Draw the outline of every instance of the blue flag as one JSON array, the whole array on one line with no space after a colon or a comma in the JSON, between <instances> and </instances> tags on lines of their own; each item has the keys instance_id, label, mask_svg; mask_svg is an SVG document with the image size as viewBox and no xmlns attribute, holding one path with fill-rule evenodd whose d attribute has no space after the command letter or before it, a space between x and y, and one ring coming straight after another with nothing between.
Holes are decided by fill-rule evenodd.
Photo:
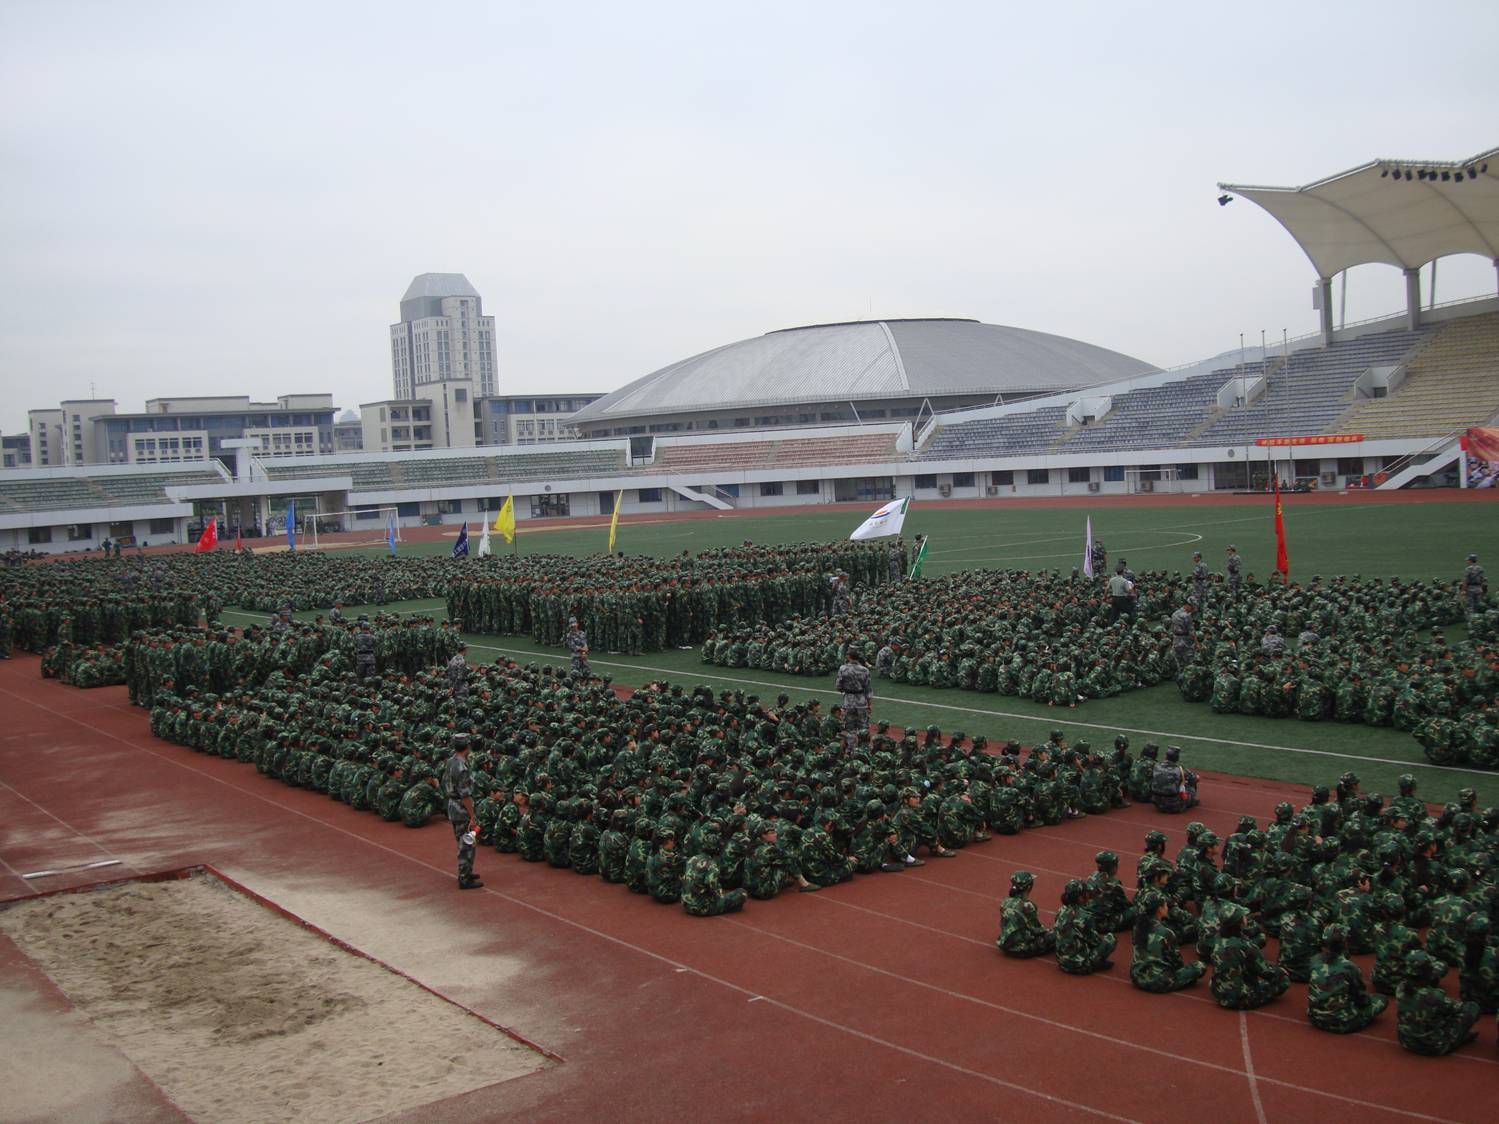
<instances>
[{"instance_id":1,"label":"blue flag","mask_svg":"<svg viewBox=\"0 0 1499 1124\"><path fill-rule=\"evenodd\" d=\"M458 537L452 550L452 557L456 559L462 557L467 557L469 550L468 531L466 522L461 529Z\"/></svg>"},{"instance_id":2,"label":"blue flag","mask_svg":"<svg viewBox=\"0 0 1499 1124\"><path fill-rule=\"evenodd\" d=\"M393 512L388 519L387 540L390 553L392 557L396 556L396 540L395 517Z\"/></svg>"},{"instance_id":3,"label":"blue flag","mask_svg":"<svg viewBox=\"0 0 1499 1124\"><path fill-rule=\"evenodd\" d=\"M286 519L286 531L288 547L289 551L295 551L296 547L295 526L295 500L293 499L288 501L288 505Z\"/></svg>"}]
</instances>

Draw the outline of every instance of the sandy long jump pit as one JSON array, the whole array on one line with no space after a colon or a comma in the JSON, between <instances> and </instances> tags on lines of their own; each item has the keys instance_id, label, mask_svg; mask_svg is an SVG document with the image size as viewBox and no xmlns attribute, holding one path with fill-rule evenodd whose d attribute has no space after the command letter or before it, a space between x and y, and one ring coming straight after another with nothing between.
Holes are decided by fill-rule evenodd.
<instances>
[{"instance_id":1,"label":"sandy long jump pit","mask_svg":"<svg viewBox=\"0 0 1499 1124\"><path fill-rule=\"evenodd\" d=\"M94 890L17 901L0 911L0 928L114 1044L185 1112L196 1119L231 1124L291 1120L360 1121L419 1106L535 1071L552 1063L545 1055L380 964L339 947L206 873L192 877L122 883ZM67 1081L67 1073L36 1077Z\"/></svg>"}]
</instances>

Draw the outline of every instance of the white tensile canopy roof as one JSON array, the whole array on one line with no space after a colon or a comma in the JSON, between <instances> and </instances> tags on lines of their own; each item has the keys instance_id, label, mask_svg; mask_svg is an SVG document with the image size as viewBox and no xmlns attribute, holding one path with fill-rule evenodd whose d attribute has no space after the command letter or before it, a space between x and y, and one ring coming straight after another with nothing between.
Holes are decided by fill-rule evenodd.
<instances>
[{"instance_id":1,"label":"white tensile canopy roof","mask_svg":"<svg viewBox=\"0 0 1499 1124\"><path fill-rule=\"evenodd\" d=\"M1381 159L1299 188L1218 184L1221 190L1254 201L1279 221L1307 254L1322 279L1365 263L1385 263L1413 270L1443 256L1475 252L1499 263L1499 148L1457 162Z\"/></svg>"}]
</instances>

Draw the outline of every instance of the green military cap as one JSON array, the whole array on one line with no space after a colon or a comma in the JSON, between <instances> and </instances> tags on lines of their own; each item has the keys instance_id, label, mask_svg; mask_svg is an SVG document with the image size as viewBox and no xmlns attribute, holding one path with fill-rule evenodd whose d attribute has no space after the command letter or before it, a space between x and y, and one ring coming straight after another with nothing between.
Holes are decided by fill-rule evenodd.
<instances>
[{"instance_id":1,"label":"green military cap","mask_svg":"<svg viewBox=\"0 0 1499 1124\"><path fill-rule=\"evenodd\" d=\"M1148 849L1165 845L1168 840L1164 832L1157 829L1152 829L1145 834L1145 844Z\"/></svg>"},{"instance_id":2,"label":"green military cap","mask_svg":"<svg viewBox=\"0 0 1499 1124\"><path fill-rule=\"evenodd\" d=\"M1119 860L1118 854L1111 850L1101 850L1095 854L1095 863L1101 869L1110 869L1118 866Z\"/></svg>"},{"instance_id":3,"label":"green military cap","mask_svg":"<svg viewBox=\"0 0 1499 1124\"><path fill-rule=\"evenodd\" d=\"M1199 847L1206 847L1218 845L1220 841L1218 836L1210 830L1204 829L1198 836L1196 842Z\"/></svg>"},{"instance_id":4,"label":"green military cap","mask_svg":"<svg viewBox=\"0 0 1499 1124\"><path fill-rule=\"evenodd\" d=\"M866 805L866 816L870 818L877 818L885 814L885 808L883 803L878 800L869 800Z\"/></svg>"},{"instance_id":5,"label":"green military cap","mask_svg":"<svg viewBox=\"0 0 1499 1124\"><path fill-rule=\"evenodd\" d=\"M1404 900L1398 893L1388 892L1380 896L1380 907L1387 916L1393 917L1402 916L1406 910Z\"/></svg>"},{"instance_id":6,"label":"green military cap","mask_svg":"<svg viewBox=\"0 0 1499 1124\"><path fill-rule=\"evenodd\" d=\"M1158 891L1153 889L1144 889L1138 893L1134 903L1138 912L1144 916L1153 915L1162 905L1166 904L1166 897Z\"/></svg>"},{"instance_id":7,"label":"green military cap","mask_svg":"<svg viewBox=\"0 0 1499 1124\"><path fill-rule=\"evenodd\" d=\"M1473 788L1465 787L1459 790L1458 794L1460 802L1466 804L1476 803L1477 799L1477 793Z\"/></svg>"},{"instance_id":8,"label":"green military cap","mask_svg":"<svg viewBox=\"0 0 1499 1124\"><path fill-rule=\"evenodd\" d=\"M1486 940L1491 930L1492 926L1490 919L1486 914L1476 912L1468 917L1465 928L1465 935L1471 940L1476 939L1480 941Z\"/></svg>"},{"instance_id":9,"label":"green military cap","mask_svg":"<svg viewBox=\"0 0 1499 1124\"><path fill-rule=\"evenodd\" d=\"M1035 878L1031 872L1024 870L1018 870L1012 874L1010 881L1012 891L1017 890L1028 890L1034 886Z\"/></svg>"},{"instance_id":10,"label":"green military cap","mask_svg":"<svg viewBox=\"0 0 1499 1124\"><path fill-rule=\"evenodd\" d=\"M1328 924L1323 930L1322 939L1324 944L1333 945L1346 945L1349 938L1349 930L1345 925L1337 923Z\"/></svg>"}]
</instances>

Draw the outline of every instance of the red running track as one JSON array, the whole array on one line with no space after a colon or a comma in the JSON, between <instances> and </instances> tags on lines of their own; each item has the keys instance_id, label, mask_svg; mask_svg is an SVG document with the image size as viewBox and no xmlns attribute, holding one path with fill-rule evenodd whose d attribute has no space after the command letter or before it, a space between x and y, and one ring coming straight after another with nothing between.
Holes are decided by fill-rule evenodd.
<instances>
[{"instance_id":1,"label":"red running track","mask_svg":"<svg viewBox=\"0 0 1499 1124\"><path fill-rule=\"evenodd\" d=\"M998 899L1019 866L1037 872L1037 902L1054 903L1065 878L1090 871L1096 849L1115 848L1130 874L1145 830L1163 828L1178 847L1185 821L1138 807L972 846L953 860L898 874L865 877L816 895L788 894L731 918L695 919L592 878L481 851L482 892L455 891L451 836L440 822L416 832L261 776L251 767L157 741L119 687L84 692L39 679L36 659L22 656L0 666L0 900L36 893L19 873L117 857L123 866L37 881L45 889L206 862L295 913L563 1057L563 1064L409 1113L409 1120L660 1118L715 1114L731 1119L907 1120L1098 1119L1189 1121L1492 1119L1499 1078L1493 1019L1484 1020L1482 1041L1447 1059L1418 1059L1395 1044L1392 1011L1368 1033L1342 1038L1315 1031L1304 1019L1304 987L1247 1016L1216 1008L1205 989L1154 997L1129 987L1127 949L1109 973L1070 978L1048 962L1005 960L994 948ZM1199 818L1226 835L1242 812L1265 818L1279 798L1304 799L1305 792L1268 782L1226 777L1208 785ZM0 985L36 988L12 948L0 946ZM161 1098L142 1081L141 1102Z\"/></svg>"}]
</instances>

